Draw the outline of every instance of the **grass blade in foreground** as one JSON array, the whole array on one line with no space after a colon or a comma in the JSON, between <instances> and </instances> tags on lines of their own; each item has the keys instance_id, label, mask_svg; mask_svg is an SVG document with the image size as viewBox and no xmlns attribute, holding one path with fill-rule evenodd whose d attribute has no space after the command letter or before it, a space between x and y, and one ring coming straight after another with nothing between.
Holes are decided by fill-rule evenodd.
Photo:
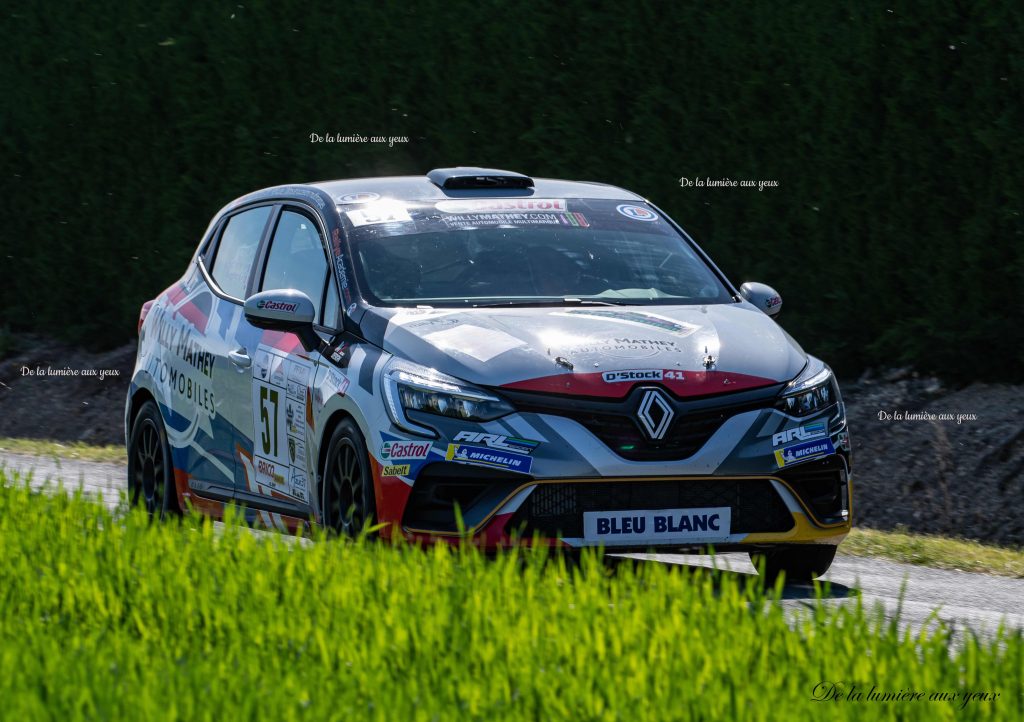
<instances>
[{"instance_id":1,"label":"grass blade in foreground","mask_svg":"<svg viewBox=\"0 0 1024 722\"><path fill-rule=\"evenodd\" d=\"M1024 644L1019 633L951 649L945 631L909 638L856 604L818 606L795 618L756 589L729 576L652 564L622 565L613 573L594 555L572 571L526 551L488 560L470 550L396 548L335 540L308 545L290 544L277 535L255 535L231 523L222 531L191 517L182 524L151 524L139 514L115 519L101 506L76 497L40 495L0 479L0 694L4 715L14 718L202 718L439 720L464 719L614 720L831 718L872 719L1019 718ZM996 701L938 702L812 701L813 689L822 682L893 691L1000 693Z\"/></svg>"}]
</instances>

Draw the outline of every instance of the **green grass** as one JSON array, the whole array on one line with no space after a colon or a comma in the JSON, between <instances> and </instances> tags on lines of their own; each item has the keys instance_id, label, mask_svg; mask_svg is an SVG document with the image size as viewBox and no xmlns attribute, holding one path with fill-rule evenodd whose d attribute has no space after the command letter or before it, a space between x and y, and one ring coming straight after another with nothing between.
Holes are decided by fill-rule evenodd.
<instances>
[{"instance_id":1,"label":"green grass","mask_svg":"<svg viewBox=\"0 0 1024 722\"><path fill-rule=\"evenodd\" d=\"M892 532L855 528L840 547L840 553L865 557L882 557L901 562L938 568L977 572L1024 579L1024 550L987 545L976 541L902 532Z\"/></svg>"},{"instance_id":2,"label":"green grass","mask_svg":"<svg viewBox=\"0 0 1024 722\"><path fill-rule=\"evenodd\" d=\"M0 452L4 452L40 456L45 456L60 459L75 459L85 461L102 462L127 463L125 447L116 445L99 446L86 444L79 442L61 442L46 440L19 438L0 438Z\"/></svg>"},{"instance_id":3,"label":"green grass","mask_svg":"<svg viewBox=\"0 0 1024 722\"><path fill-rule=\"evenodd\" d=\"M1019 691L1024 681L1024 639L1017 631L984 642L968 636L956 647L941 624L931 632L905 633L856 601L785 610L756 584L744 584L732 575L646 563L611 567L589 554L575 567L525 550L487 559L469 549L417 549L322 539L313 544L293 544L279 534L254 535L235 524L219 527L192 517L178 523L151 524L140 514L112 516L104 507L77 496L39 494L0 478L0 715L12 719L213 719L534 720L809 719L1015 719L1023 713ZM824 681L931 693L969 690L1000 693L996 701L932 702L812 702L814 687Z\"/></svg>"}]
</instances>

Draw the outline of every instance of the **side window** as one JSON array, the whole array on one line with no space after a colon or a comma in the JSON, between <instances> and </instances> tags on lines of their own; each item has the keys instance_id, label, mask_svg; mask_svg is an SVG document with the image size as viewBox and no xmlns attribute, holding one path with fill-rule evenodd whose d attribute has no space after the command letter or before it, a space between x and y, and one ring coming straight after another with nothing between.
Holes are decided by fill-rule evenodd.
<instances>
[{"instance_id":1,"label":"side window","mask_svg":"<svg viewBox=\"0 0 1024 722\"><path fill-rule=\"evenodd\" d=\"M321 310L327 273L327 263L316 225L304 215L286 210L281 213L273 238L260 290L294 289L304 292L312 301L315 309Z\"/></svg>"},{"instance_id":2,"label":"side window","mask_svg":"<svg viewBox=\"0 0 1024 722\"><path fill-rule=\"evenodd\" d=\"M340 325L339 321L340 313L340 301L336 285L333 277L328 276L326 281L327 287L323 312L323 318L322 325L331 328L338 328Z\"/></svg>"},{"instance_id":3,"label":"side window","mask_svg":"<svg viewBox=\"0 0 1024 722\"><path fill-rule=\"evenodd\" d=\"M224 230L217 248L211 271L213 278L224 293L235 298L244 299L247 283L265 226L271 211L271 206L264 206L240 213L230 218Z\"/></svg>"}]
</instances>

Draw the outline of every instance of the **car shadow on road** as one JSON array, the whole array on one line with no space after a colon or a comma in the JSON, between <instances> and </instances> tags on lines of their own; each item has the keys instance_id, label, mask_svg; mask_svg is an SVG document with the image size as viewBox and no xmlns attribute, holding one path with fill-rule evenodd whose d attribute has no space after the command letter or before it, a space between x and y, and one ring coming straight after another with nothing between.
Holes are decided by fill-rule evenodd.
<instances>
[{"instance_id":1,"label":"car shadow on road","mask_svg":"<svg viewBox=\"0 0 1024 722\"><path fill-rule=\"evenodd\" d=\"M668 565L677 573L695 575L709 575L718 589L726 578L733 581L742 588L751 585L763 586L763 580L757 573L718 568L698 563L689 563L646 558L615 556L603 556L604 566L613 574L618 574L628 569L634 573L639 572L645 565ZM859 596L861 590L837 582L824 580L816 582L787 582L783 587L780 599L784 600L829 599L844 599Z\"/></svg>"}]
</instances>

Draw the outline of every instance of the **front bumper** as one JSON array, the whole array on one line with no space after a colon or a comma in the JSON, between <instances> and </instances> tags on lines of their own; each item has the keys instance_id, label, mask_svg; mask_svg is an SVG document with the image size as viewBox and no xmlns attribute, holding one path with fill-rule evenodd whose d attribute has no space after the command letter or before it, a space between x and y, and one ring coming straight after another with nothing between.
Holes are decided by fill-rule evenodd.
<instances>
[{"instance_id":1,"label":"front bumper","mask_svg":"<svg viewBox=\"0 0 1024 722\"><path fill-rule=\"evenodd\" d=\"M716 400L718 407L686 408L669 442L677 446L659 449L641 448L619 430L625 426L613 417L611 424L590 409L557 415L533 408L473 430L542 440L532 454L531 474L459 462L440 453L467 425L442 422L427 458L410 464L403 478L385 476L388 462L376 464L380 520L393 532L415 541L456 543L469 540L487 549L524 543L563 547L605 546L619 550L646 549L738 548L785 543L838 544L850 530L852 517L851 455L843 404L803 419L792 418L765 404L773 397L764 391L761 398L737 394ZM638 541L635 535L597 537L585 531L584 515L639 511L727 509L731 517L728 532L714 535ZM800 434L811 433L831 451L805 459L783 460L777 453L789 445L806 446ZM654 458L658 453L676 458Z\"/></svg>"},{"instance_id":2,"label":"front bumper","mask_svg":"<svg viewBox=\"0 0 1024 722\"><path fill-rule=\"evenodd\" d=\"M732 511L730 533L723 538L651 545L605 539L600 545L626 550L651 548L684 549L713 545L721 549L780 543L814 543L839 544L851 528L852 483L845 460L839 454L778 475L748 476L593 478L518 481L494 478L458 484L473 477L441 480L425 476L425 483L408 498L400 530L409 540L458 542L468 540L487 548L526 544L565 547L597 546L596 542L584 538L583 515L587 512L609 512L646 509L729 507ZM459 516L453 512L459 497L467 502L465 509L459 503Z\"/></svg>"}]
</instances>

